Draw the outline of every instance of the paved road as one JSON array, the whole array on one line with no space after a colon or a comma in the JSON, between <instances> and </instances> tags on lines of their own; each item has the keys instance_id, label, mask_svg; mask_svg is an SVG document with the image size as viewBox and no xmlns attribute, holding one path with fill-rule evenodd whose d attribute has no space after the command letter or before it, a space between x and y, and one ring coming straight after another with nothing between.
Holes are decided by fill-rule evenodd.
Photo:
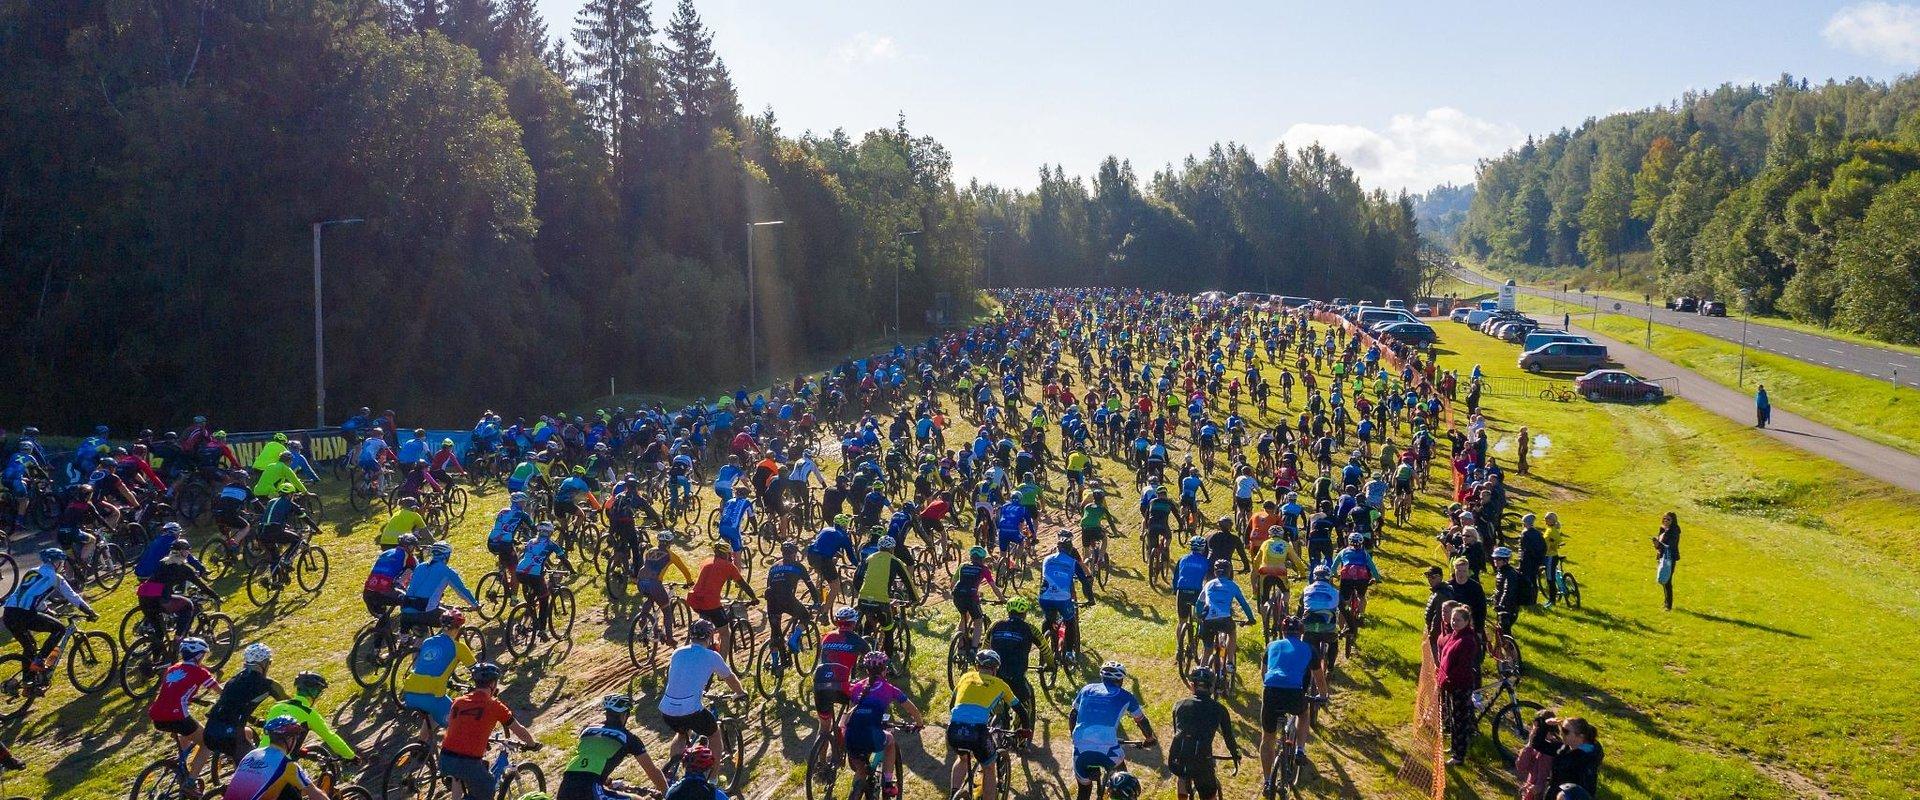
<instances>
[{"instance_id":1,"label":"paved road","mask_svg":"<svg viewBox=\"0 0 1920 800\"><path fill-rule=\"evenodd\" d=\"M1841 463L1864 474L1911 491L1920 492L1920 456L1875 443L1787 412L1776 405L1772 410L1770 424L1764 434L1809 453ZM1723 417L1748 425L1755 422L1755 409L1751 395L1737 391L1641 349L1575 325L1574 330L1608 347L1610 356L1636 375L1674 376L1667 386L1670 392Z\"/></svg>"},{"instance_id":2,"label":"paved road","mask_svg":"<svg viewBox=\"0 0 1920 800\"><path fill-rule=\"evenodd\" d=\"M1899 385L1920 387L1920 355L1767 325L1757 324L1748 326L1746 340L1749 347L1811 363L1892 382L1897 372ZM1738 317L1707 317L1655 307L1652 311L1655 322L1701 333L1735 343L1742 340L1742 323ZM1504 282L1460 268L1454 276L1478 287L1496 288ZM1566 299L1559 292L1520 285L1519 292L1549 299ZM1639 318L1646 313L1644 305L1622 301L1622 312ZM1609 311L1616 301L1603 297L1599 300L1602 311Z\"/></svg>"}]
</instances>

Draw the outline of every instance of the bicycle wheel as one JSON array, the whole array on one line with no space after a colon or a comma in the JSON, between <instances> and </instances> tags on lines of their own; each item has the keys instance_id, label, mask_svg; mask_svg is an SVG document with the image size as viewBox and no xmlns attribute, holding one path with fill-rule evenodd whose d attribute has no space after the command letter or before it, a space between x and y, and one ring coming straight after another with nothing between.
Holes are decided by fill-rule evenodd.
<instances>
[{"instance_id":1,"label":"bicycle wheel","mask_svg":"<svg viewBox=\"0 0 1920 800\"><path fill-rule=\"evenodd\" d=\"M28 660L23 654L14 653L0 656L0 722L11 723L24 717L38 696L28 684Z\"/></svg>"},{"instance_id":2,"label":"bicycle wheel","mask_svg":"<svg viewBox=\"0 0 1920 800\"><path fill-rule=\"evenodd\" d=\"M356 475L349 491L349 505L357 514L366 514L371 510L373 503L373 492L371 487L363 482Z\"/></svg>"},{"instance_id":3,"label":"bicycle wheel","mask_svg":"<svg viewBox=\"0 0 1920 800\"><path fill-rule=\"evenodd\" d=\"M521 762L513 767L501 780L498 797L508 800L515 800L531 793L546 793L546 783L544 774L539 766L530 762Z\"/></svg>"},{"instance_id":4,"label":"bicycle wheel","mask_svg":"<svg viewBox=\"0 0 1920 800\"><path fill-rule=\"evenodd\" d=\"M113 592L122 583L126 570L123 551L117 543L107 542L98 545L89 559L93 570L91 581L94 585L109 593Z\"/></svg>"},{"instance_id":5,"label":"bicycle wheel","mask_svg":"<svg viewBox=\"0 0 1920 800\"><path fill-rule=\"evenodd\" d=\"M333 794L333 800L374 800L373 796L369 790L353 784L348 784L344 786L335 786Z\"/></svg>"},{"instance_id":6,"label":"bicycle wheel","mask_svg":"<svg viewBox=\"0 0 1920 800\"><path fill-rule=\"evenodd\" d=\"M364 689L372 688L381 682L392 659L388 652L387 634L376 621L360 630L353 640L347 656L348 667L355 683Z\"/></svg>"},{"instance_id":7,"label":"bicycle wheel","mask_svg":"<svg viewBox=\"0 0 1920 800\"><path fill-rule=\"evenodd\" d=\"M10 554L0 553L0 591L6 596L10 595L18 583L19 571L17 562Z\"/></svg>"},{"instance_id":8,"label":"bicycle wheel","mask_svg":"<svg viewBox=\"0 0 1920 800\"><path fill-rule=\"evenodd\" d=\"M152 688L167 665L152 652L153 644L148 640L137 640L127 651L120 665L118 684L124 694L135 701L145 699L152 694Z\"/></svg>"},{"instance_id":9,"label":"bicycle wheel","mask_svg":"<svg viewBox=\"0 0 1920 800\"><path fill-rule=\"evenodd\" d=\"M719 765L714 777L714 786L726 792L730 796L743 796L744 780L744 738L740 722L737 718L722 720L720 734L727 750L726 760Z\"/></svg>"},{"instance_id":10,"label":"bicycle wheel","mask_svg":"<svg viewBox=\"0 0 1920 800\"><path fill-rule=\"evenodd\" d=\"M445 500L445 508L449 515L457 522L463 522L468 510L469 500L469 493L462 487L455 485L448 488Z\"/></svg>"},{"instance_id":11,"label":"bicycle wheel","mask_svg":"<svg viewBox=\"0 0 1920 800\"><path fill-rule=\"evenodd\" d=\"M522 602L515 605L507 617L503 633L505 644L509 652L517 658L525 658L532 650L535 643L537 610L531 602Z\"/></svg>"},{"instance_id":12,"label":"bicycle wheel","mask_svg":"<svg viewBox=\"0 0 1920 800\"><path fill-rule=\"evenodd\" d=\"M65 657L68 677L74 688L84 694L93 694L107 687L113 680L119 665L119 652L113 638L97 630L78 633L70 643Z\"/></svg>"},{"instance_id":13,"label":"bicycle wheel","mask_svg":"<svg viewBox=\"0 0 1920 800\"><path fill-rule=\"evenodd\" d=\"M558 638L570 642L572 641L572 632L576 617L576 605L574 595L570 588L560 587L553 592L549 631Z\"/></svg>"},{"instance_id":14,"label":"bicycle wheel","mask_svg":"<svg viewBox=\"0 0 1920 800\"><path fill-rule=\"evenodd\" d=\"M433 751L427 744L415 742L402 747L389 762L382 775L381 794L385 800L429 800L442 792Z\"/></svg>"},{"instance_id":15,"label":"bicycle wheel","mask_svg":"<svg viewBox=\"0 0 1920 800\"><path fill-rule=\"evenodd\" d=\"M641 614L636 614L630 625L626 639L627 654L632 665L643 673L651 671L660 645L658 632L654 628L655 623L648 622L643 615L659 613L650 607Z\"/></svg>"},{"instance_id":16,"label":"bicycle wheel","mask_svg":"<svg viewBox=\"0 0 1920 800\"><path fill-rule=\"evenodd\" d=\"M953 690L958 676L973 668L973 658L975 651L968 635L963 630L950 637L947 648L946 677L949 691Z\"/></svg>"},{"instance_id":17,"label":"bicycle wheel","mask_svg":"<svg viewBox=\"0 0 1920 800\"><path fill-rule=\"evenodd\" d=\"M474 594L478 600L478 613L483 620L492 621L502 618L512 602L513 595L506 585L498 570L486 572L479 580Z\"/></svg>"},{"instance_id":18,"label":"bicycle wheel","mask_svg":"<svg viewBox=\"0 0 1920 800\"><path fill-rule=\"evenodd\" d=\"M129 794L129 800L177 800L186 796L180 784L180 768L175 757L170 756L159 758L148 764L138 775Z\"/></svg>"},{"instance_id":19,"label":"bicycle wheel","mask_svg":"<svg viewBox=\"0 0 1920 800\"><path fill-rule=\"evenodd\" d=\"M840 761L830 740L836 733L832 727L817 733L810 748L805 773L806 797L810 800L838 800L849 796L836 785L840 776Z\"/></svg>"},{"instance_id":20,"label":"bicycle wheel","mask_svg":"<svg viewBox=\"0 0 1920 800\"><path fill-rule=\"evenodd\" d=\"M295 561L294 566L295 577L301 588L308 593L318 593L324 585L331 569L327 553L322 547L310 545L305 547Z\"/></svg>"},{"instance_id":21,"label":"bicycle wheel","mask_svg":"<svg viewBox=\"0 0 1920 800\"><path fill-rule=\"evenodd\" d=\"M1503 633L1494 647L1494 657L1499 661L1513 664L1517 669L1524 666L1520 647L1515 639L1510 635Z\"/></svg>"},{"instance_id":22,"label":"bicycle wheel","mask_svg":"<svg viewBox=\"0 0 1920 800\"><path fill-rule=\"evenodd\" d=\"M200 614L193 627L194 634L207 642L210 647L210 651L207 657L207 666L217 672L226 665L239 645L236 627L231 617L223 613L212 612Z\"/></svg>"},{"instance_id":23,"label":"bicycle wheel","mask_svg":"<svg viewBox=\"0 0 1920 800\"><path fill-rule=\"evenodd\" d=\"M1563 587L1561 593L1563 600L1572 608L1580 608L1582 600L1579 584L1574 575L1567 572L1562 572L1561 577Z\"/></svg>"},{"instance_id":24,"label":"bicycle wheel","mask_svg":"<svg viewBox=\"0 0 1920 800\"><path fill-rule=\"evenodd\" d=\"M1514 758L1516 749L1525 745L1528 740L1529 726L1536 713L1544 708L1540 703L1527 700L1519 700L1502 708L1490 717L1490 735L1496 751L1504 764L1510 764Z\"/></svg>"},{"instance_id":25,"label":"bicycle wheel","mask_svg":"<svg viewBox=\"0 0 1920 800\"><path fill-rule=\"evenodd\" d=\"M257 607L264 607L276 602L286 583L285 576L275 574L277 570L272 563L260 562L253 565L249 572L245 587L247 598Z\"/></svg>"}]
</instances>

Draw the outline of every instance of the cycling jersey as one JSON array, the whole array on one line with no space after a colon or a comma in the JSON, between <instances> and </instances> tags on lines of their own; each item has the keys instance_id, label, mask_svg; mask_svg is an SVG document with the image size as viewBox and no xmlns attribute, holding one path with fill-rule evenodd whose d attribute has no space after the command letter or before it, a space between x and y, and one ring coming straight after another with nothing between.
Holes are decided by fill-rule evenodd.
<instances>
[{"instance_id":1,"label":"cycling jersey","mask_svg":"<svg viewBox=\"0 0 1920 800\"><path fill-rule=\"evenodd\" d=\"M77 609L91 612L91 608L81 596L50 563L43 562L32 570L22 573L16 586L5 602L5 607L37 612L43 612L51 597L56 593Z\"/></svg>"},{"instance_id":2,"label":"cycling jersey","mask_svg":"<svg viewBox=\"0 0 1920 800\"><path fill-rule=\"evenodd\" d=\"M996 585L992 572L987 566L968 563L958 567L951 594L957 597L977 597L982 583L992 586Z\"/></svg>"},{"instance_id":3,"label":"cycling jersey","mask_svg":"<svg viewBox=\"0 0 1920 800\"><path fill-rule=\"evenodd\" d=\"M1092 592L1091 579L1082 568L1080 560L1069 553L1057 552L1043 560L1041 567L1041 586L1038 598L1043 601L1074 601L1075 597L1073 584L1077 579L1090 596Z\"/></svg>"},{"instance_id":4,"label":"cycling jersey","mask_svg":"<svg viewBox=\"0 0 1920 800\"><path fill-rule=\"evenodd\" d=\"M561 546L544 536L529 543L515 567L515 571L522 575L535 576L543 576L548 568L548 562L553 559L565 560L565 553Z\"/></svg>"},{"instance_id":5,"label":"cycling jersey","mask_svg":"<svg viewBox=\"0 0 1920 800\"><path fill-rule=\"evenodd\" d=\"M223 794L224 800L277 800L291 791L297 795L312 785L312 780L285 751L276 746L269 744L246 754L234 767Z\"/></svg>"},{"instance_id":6,"label":"cycling jersey","mask_svg":"<svg viewBox=\"0 0 1920 800\"><path fill-rule=\"evenodd\" d=\"M821 638L819 653L820 662L815 671L815 690L832 689L845 691L850 684L856 666L860 658L871 649L865 639L855 632L835 629Z\"/></svg>"},{"instance_id":7,"label":"cycling jersey","mask_svg":"<svg viewBox=\"0 0 1920 800\"><path fill-rule=\"evenodd\" d=\"M424 530L427 526L423 517L412 509L402 508L393 513L383 525L378 536L378 543L384 547L392 547L398 544L400 534Z\"/></svg>"},{"instance_id":8,"label":"cycling jersey","mask_svg":"<svg viewBox=\"0 0 1920 800\"><path fill-rule=\"evenodd\" d=\"M365 591L384 592L390 591L401 583L400 578L417 565L417 561L407 549L395 546L383 551L376 559L364 587Z\"/></svg>"},{"instance_id":9,"label":"cycling jersey","mask_svg":"<svg viewBox=\"0 0 1920 800\"><path fill-rule=\"evenodd\" d=\"M752 499L737 497L727 501L723 506L719 519L719 531L721 536L733 540L737 540L745 520L754 515Z\"/></svg>"},{"instance_id":10,"label":"cycling jersey","mask_svg":"<svg viewBox=\"0 0 1920 800\"><path fill-rule=\"evenodd\" d=\"M522 462L515 467L509 476L507 482L507 487L510 492L516 492L524 490L529 482L539 474L540 468L533 460Z\"/></svg>"},{"instance_id":11,"label":"cycling jersey","mask_svg":"<svg viewBox=\"0 0 1920 800\"><path fill-rule=\"evenodd\" d=\"M1303 590L1300 600L1304 625L1307 633L1330 633L1334 631L1335 619L1340 600L1339 590L1330 582L1322 580L1312 582Z\"/></svg>"},{"instance_id":12,"label":"cycling jersey","mask_svg":"<svg viewBox=\"0 0 1920 800\"><path fill-rule=\"evenodd\" d=\"M1211 573L1211 564L1205 553L1189 553L1177 562L1174 569L1173 588L1177 591L1199 591L1207 581Z\"/></svg>"},{"instance_id":13,"label":"cycling jersey","mask_svg":"<svg viewBox=\"0 0 1920 800\"><path fill-rule=\"evenodd\" d=\"M645 756L647 751L640 737L622 726L594 725L583 730L573 756L566 764L563 772L568 776L576 775L589 776L596 784L603 782L612 775L623 759L629 756ZM563 776L563 785L568 778Z\"/></svg>"},{"instance_id":14,"label":"cycling jersey","mask_svg":"<svg viewBox=\"0 0 1920 800\"><path fill-rule=\"evenodd\" d=\"M1297 564L1299 559L1297 551L1293 549L1288 541L1282 537L1270 537L1260 545L1260 559L1258 567L1261 574L1286 575L1290 565Z\"/></svg>"},{"instance_id":15,"label":"cycling jersey","mask_svg":"<svg viewBox=\"0 0 1920 800\"><path fill-rule=\"evenodd\" d=\"M833 559L841 553L845 553L850 563L857 562L856 551L850 535L838 525L821 529L805 549L808 554L829 559Z\"/></svg>"},{"instance_id":16,"label":"cycling jersey","mask_svg":"<svg viewBox=\"0 0 1920 800\"><path fill-rule=\"evenodd\" d=\"M1293 689L1303 688L1313 656L1312 646L1296 636L1287 636L1273 641L1268 645L1266 653L1266 669L1263 682L1266 687Z\"/></svg>"},{"instance_id":17,"label":"cycling jersey","mask_svg":"<svg viewBox=\"0 0 1920 800\"><path fill-rule=\"evenodd\" d=\"M1371 553L1362 548L1350 546L1343 549L1334 557L1332 568L1335 575L1343 581L1356 580L1371 580L1379 574Z\"/></svg>"},{"instance_id":18,"label":"cycling jersey","mask_svg":"<svg viewBox=\"0 0 1920 800\"><path fill-rule=\"evenodd\" d=\"M950 716L950 724L988 724L994 714L1017 703L1012 690L1006 682L993 675L984 674L976 669L962 674L955 682L953 704Z\"/></svg>"},{"instance_id":19,"label":"cycling jersey","mask_svg":"<svg viewBox=\"0 0 1920 800\"><path fill-rule=\"evenodd\" d=\"M282 686L259 670L244 669L223 685L219 697L207 713L207 722L210 727L217 723L243 723L254 715L260 704L270 697L280 701L289 697Z\"/></svg>"},{"instance_id":20,"label":"cycling jersey","mask_svg":"<svg viewBox=\"0 0 1920 800\"><path fill-rule=\"evenodd\" d=\"M989 645L1001 658L1000 674L1023 679L1028 668L1031 651L1036 646L1047 648L1047 643L1028 621L1022 619L1007 618L990 627L987 638Z\"/></svg>"},{"instance_id":21,"label":"cycling jersey","mask_svg":"<svg viewBox=\"0 0 1920 800\"><path fill-rule=\"evenodd\" d=\"M489 737L496 727L513 721L513 716L509 708L486 690L476 689L454 700L441 746L442 753L479 760L484 758L489 748Z\"/></svg>"},{"instance_id":22,"label":"cycling jersey","mask_svg":"<svg viewBox=\"0 0 1920 800\"><path fill-rule=\"evenodd\" d=\"M723 657L717 652L701 644L691 643L677 649L670 658L665 685L662 690L659 708L661 715L670 717L691 715L701 711L705 708L703 694L712 679L732 677L734 673Z\"/></svg>"},{"instance_id":23,"label":"cycling jersey","mask_svg":"<svg viewBox=\"0 0 1920 800\"><path fill-rule=\"evenodd\" d=\"M910 574L904 563L892 553L887 551L877 551L863 561L855 577L860 600L887 604L892 599L891 590L892 582L896 578L900 581L908 600L917 601L918 595L912 584Z\"/></svg>"},{"instance_id":24,"label":"cycling jersey","mask_svg":"<svg viewBox=\"0 0 1920 800\"><path fill-rule=\"evenodd\" d=\"M1214 578L1206 583L1200 590L1193 607L1195 612L1204 620L1232 619L1235 603L1244 611L1249 620L1254 614L1243 592L1230 578Z\"/></svg>"},{"instance_id":25,"label":"cycling jersey","mask_svg":"<svg viewBox=\"0 0 1920 800\"><path fill-rule=\"evenodd\" d=\"M702 565L687 598L689 607L696 611L712 611L721 608L721 597L724 587L730 582L739 582L744 584L744 577L736 565L729 561L714 559Z\"/></svg>"},{"instance_id":26,"label":"cycling jersey","mask_svg":"<svg viewBox=\"0 0 1920 800\"><path fill-rule=\"evenodd\" d=\"M589 493L591 489L587 482L578 475L567 477L556 489L554 495L554 502L558 507L575 502L578 495Z\"/></svg>"},{"instance_id":27,"label":"cycling jersey","mask_svg":"<svg viewBox=\"0 0 1920 800\"><path fill-rule=\"evenodd\" d=\"M442 632L427 638L420 644L409 675L405 679L401 688L406 693L440 696L446 695L450 679L455 669L472 666L476 661L474 654L464 641Z\"/></svg>"},{"instance_id":28,"label":"cycling jersey","mask_svg":"<svg viewBox=\"0 0 1920 800\"><path fill-rule=\"evenodd\" d=\"M1083 507L1080 526L1083 531L1091 531L1100 529L1103 523L1111 517L1111 513L1103 506L1094 503L1090 503Z\"/></svg>"},{"instance_id":29,"label":"cycling jersey","mask_svg":"<svg viewBox=\"0 0 1920 800\"><path fill-rule=\"evenodd\" d=\"M1139 719L1144 713L1137 698L1123 687L1097 682L1083 687L1076 696L1074 703L1076 723L1072 731L1072 741L1076 752L1095 752L1119 756L1118 726L1123 715Z\"/></svg>"},{"instance_id":30,"label":"cycling jersey","mask_svg":"<svg viewBox=\"0 0 1920 800\"><path fill-rule=\"evenodd\" d=\"M277 716L290 716L299 721L318 737L335 756L344 759L351 759L355 757L355 752L344 740L332 731L325 718L318 714L312 705L312 699L296 695L269 708L266 718L271 719Z\"/></svg>"},{"instance_id":31,"label":"cycling jersey","mask_svg":"<svg viewBox=\"0 0 1920 800\"><path fill-rule=\"evenodd\" d=\"M861 733L873 733L881 730L887 713L894 704L908 699L907 694L883 678L858 681L849 686L850 705L843 724L843 730L849 742L850 749L854 747L853 743L862 738Z\"/></svg>"},{"instance_id":32,"label":"cycling jersey","mask_svg":"<svg viewBox=\"0 0 1920 800\"><path fill-rule=\"evenodd\" d=\"M408 607L413 610L425 612L437 611L441 604L441 598L446 589L451 589L470 606L478 606L479 602L461 578L446 561L432 561L416 567L407 589Z\"/></svg>"},{"instance_id":33,"label":"cycling jersey","mask_svg":"<svg viewBox=\"0 0 1920 800\"><path fill-rule=\"evenodd\" d=\"M148 707L149 719L154 722L176 722L190 718L190 703L203 690L219 688L220 684L205 666L181 662L170 666L162 677L155 697Z\"/></svg>"},{"instance_id":34,"label":"cycling jersey","mask_svg":"<svg viewBox=\"0 0 1920 800\"><path fill-rule=\"evenodd\" d=\"M798 604L797 591L802 584L810 588L814 587L811 577L802 565L783 561L774 565L768 570L766 580L766 596L769 608Z\"/></svg>"},{"instance_id":35,"label":"cycling jersey","mask_svg":"<svg viewBox=\"0 0 1920 800\"><path fill-rule=\"evenodd\" d=\"M1026 507L1018 503L1008 503L1002 505L997 516L996 527L1001 545L1016 544L1022 541L1022 529L1029 524L1029 515Z\"/></svg>"},{"instance_id":36,"label":"cycling jersey","mask_svg":"<svg viewBox=\"0 0 1920 800\"><path fill-rule=\"evenodd\" d=\"M534 523L529 513L517 507L508 507L497 512L495 523L486 540L490 543L513 542L520 529L534 530Z\"/></svg>"}]
</instances>

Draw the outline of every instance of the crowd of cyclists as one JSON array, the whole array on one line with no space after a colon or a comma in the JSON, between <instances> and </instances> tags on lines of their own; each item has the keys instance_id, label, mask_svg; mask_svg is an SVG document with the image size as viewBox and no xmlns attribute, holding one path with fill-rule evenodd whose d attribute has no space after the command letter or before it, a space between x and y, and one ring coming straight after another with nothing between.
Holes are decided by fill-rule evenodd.
<instances>
[{"instance_id":1,"label":"crowd of cyclists","mask_svg":"<svg viewBox=\"0 0 1920 800\"><path fill-rule=\"evenodd\" d=\"M1143 786L1127 751L1161 748L1129 668L1082 640L1082 613L1113 596L1118 538L1138 538L1140 576L1176 606L1174 670L1191 695L1173 704L1161 760L1183 799L1221 797L1217 762L1246 754L1225 699L1259 687L1258 765L1266 797L1294 791L1340 658L1357 654L1370 587L1385 579L1373 553L1393 522L1407 531L1418 493L1443 501L1449 526L1438 537L1452 574L1430 573L1429 639L1439 665L1477 686L1482 656L1518 670L1517 607L1560 586L1531 514L1512 532L1501 468L1489 456L1483 417L1453 418L1457 376L1439 371L1430 349L1363 336L1321 307L1291 308L1128 291L1003 291L997 319L752 392L688 404L513 418L485 411L461 444L362 409L342 425L346 456L315 464L297 440L278 435L245 465L203 416L182 434L144 432L118 447L102 427L57 465L29 427L3 470L12 529L51 528L54 541L13 582L3 620L23 651L12 673L0 661L0 716L23 714L52 678L55 649L73 637L68 614L97 618L86 595L112 592L131 571L138 600L107 671L147 705L153 729L172 738L179 756L142 776L134 797L426 797L444 781L482 800L543 795L544 778L507 757L540 744L498 694L519 679L511 660L570 642L582 580L592 575L636 675L654 676L657 692L608 692L552 791L558 800L658 795L673 800L739 797L747 781L737 707L753 696L810 698L820 738L804 767L808 797L895 797L907 776L897 739L943 716L950 763L942 796L1011 798L1009 761L1032 754L1043 697L1065 697L1077 799L1138 797ZM339 481L355 510L378 521L361 593L368 617L344 657L362 690L390 694L395 722L369 758L333 733L315 706L329 683L317 672L299 672L290 693L269 675L274 651L220 625L214 577L240 573L255 604L274 605L285 590L319 594L328 575L315 485ZM936 598L953 606L944 691L915 693L915 627L925 634ZM480 556L453 542L453 529L481 497L498 498ZM633 716L646 698L672 737L663 754L649 752ZM360 766L366 789L324 779L300 763L311 754L333 772ZM1593 781L1573 764L1548 797L1584 798ZM88 669L68 647L68 673L78 690L98 689ZM1452 755L1463 759L1473 729L1452 726ZM223 681L219 672L236 649L242 669ZM1217 490L1232 510L1209 519ZM614 778L630 760L638 786Z\"/></svg>"}]
</instances>

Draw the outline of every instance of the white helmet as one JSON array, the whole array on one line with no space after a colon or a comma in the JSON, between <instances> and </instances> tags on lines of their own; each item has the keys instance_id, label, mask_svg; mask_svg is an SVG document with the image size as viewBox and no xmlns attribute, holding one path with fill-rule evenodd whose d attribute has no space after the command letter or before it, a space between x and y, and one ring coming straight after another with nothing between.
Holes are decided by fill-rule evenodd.
<instances>
[{"instance_id":1,"label":"white helmet","mask_svg":"<svg viewBox=\"0 0 1920 800\"><path fill-rule=\"evenodd\" d=\"M274 652L264 643L257 642L247 646L243 652L243 665L248 666L256 666L271 661Z\"/></svg>"}]
</instances>

